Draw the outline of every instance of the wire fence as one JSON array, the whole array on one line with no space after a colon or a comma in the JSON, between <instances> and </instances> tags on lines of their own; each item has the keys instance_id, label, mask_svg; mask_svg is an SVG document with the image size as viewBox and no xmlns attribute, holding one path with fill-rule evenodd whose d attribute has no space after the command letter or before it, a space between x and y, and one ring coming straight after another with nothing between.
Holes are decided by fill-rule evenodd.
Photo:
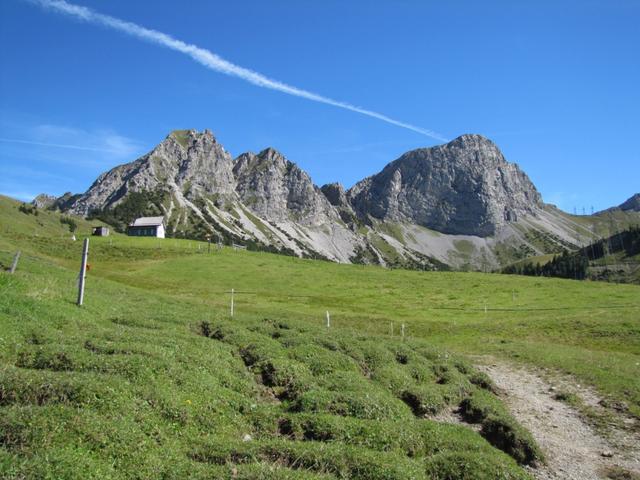
<instances>
[{"instance_id":1,"label":"wire fence","mask_svg":"<svg viewBox=\"0 0 640 480\"><path fill-rule=\"evenodd\" d=\"M420 305L419 309L425 311L446 311L476 313L482 312L486 313L497 312L527 313L542 312L578 311L607 310L640 310L640 303L618 304L604 304L537 306L524 305L511 307L499 306L491 306L488 300L484 306L479 307L448 305ZM246 296L257 297L267 300L307 299L314 300L319 304L327 300L325 296L320 295L300 294L296 292L283 294L269 290L238 290L234 289L224 290L212 289L206 291L206 295L227 296L231 297ZM20 262L33 262L69 272L74 272L68 268L67 261L58 261L38 255L26 254L22 251L19 257ZM17 251L6 250L2 249L0 253L0 269L9 274L9 266ZM80 267L80 256L78 256L78 273L69 279L67 286L74 289L79 279ZM235 298L235 306L236 314L238 307L237 298ZM339 300L348 299L350 296L338 297ZM16 271L20 270L19 263ZM225 302L217 302L221 305ZM325 307L322 311L324 315Z\"/></svg>"}]
</instances>

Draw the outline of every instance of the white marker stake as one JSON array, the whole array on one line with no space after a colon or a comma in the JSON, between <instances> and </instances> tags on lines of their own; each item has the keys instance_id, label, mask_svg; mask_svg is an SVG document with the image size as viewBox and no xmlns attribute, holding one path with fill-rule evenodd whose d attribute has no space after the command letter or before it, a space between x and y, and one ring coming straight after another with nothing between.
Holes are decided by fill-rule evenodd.
<instances>
[{"instance_id":1,"label":"white marker stake","mask_svg":"<svg viewBox=\"0 0 640 480\"><path fill-rule=\"evenodd\" d=\"M330 316L329 311L326 311L326 324L327 328L330 328Z\"/></svg>"},{"instance_id":2,"label":"white marker stake","mask_svg":"<svg viewBox=\"0 0 640 480\"><path fill-rule=\"evenodd\" d=\"M83 250L81 263L81 267L79 277L78 292L77 305L82 307L83 303L86 273L86 269L88 254L89 243L89 239L85 237L83 245Z\"/></svg>"},{"instance_id":3,"label":"white marker stake","mask_svg":"<svg viewBox=\"0 0 640 480\"><path fill-rule=\"evenodd\" d=\"M403 324L405 323L401 324L401 336L403 341L404 341L405 335L405 324Z\"/></svg>"},{"instance_id":4,"label":"white marker stake","mask_svg":"<svg viewBox=\"0 0 640 480\"><path fill-rule=\"evenodd\" d=\"M234 315L234 289L232 289L231 292L231 301L230 312L230 316L233 317Z\"/></svg>"},{"instance_id":5,"label":"white marker stake","mask_svg":"<svg viewBox=\"0 0 640 480\"><path fill-rule=\"evenodd\" d=\"M17 252L14 256L9 272L12 274L15 272L18 264L19 259L21 255L21 251L17 251Z\"/></svg>"}]
</instances>

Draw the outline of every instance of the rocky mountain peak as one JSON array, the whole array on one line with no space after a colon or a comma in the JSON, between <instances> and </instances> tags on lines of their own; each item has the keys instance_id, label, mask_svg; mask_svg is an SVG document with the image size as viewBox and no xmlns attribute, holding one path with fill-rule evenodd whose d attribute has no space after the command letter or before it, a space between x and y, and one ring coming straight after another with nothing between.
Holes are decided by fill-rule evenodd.
<instances>
[{"instance_id":1,"label":"rocky mountain peak","mask_svg":"<svg viewBox=\"0 0 640 480\"><path fill-rule=\"evenodd\" d=\"M267 147L258 153L258 157L268 160L273 161L281 161L286 160L283 154L278 151L272 147Z\"/></svg>"},{"instance_id":2,"label":"rocky mountain peak","mask_svg":"<svg viewBox=\"0 0 640 480\"><path fill-rule=\"evenodd\" d=\"M451 147L456 147L464 149L473 148L477 148L486 147L498 149L493 141L486 137L482 135L478 134L463 134L450 141L447 145Z\"/></svg>"},{"instance_id":3,"label":"rocky mountain peak","mask_svg":"<svg viewBox=\"0 0 640 480\"><path fill-rule=\"evenodd\" d=\"M58 197L44 193L40 193L42 194L37 195L31 203L37 208L44 209L52 207L55 203Z\"/></svg>"},{"instance_id":4,"label":"rocky mountain peak","mask_svg":"<svg viewBox=\"0 0 640 480\"><path fill-rule=\"evenodd\" d=\"M640 192L631 197L621 204L618 208L624 211L633 211L640 212Z\"/></svg>"},{"instance_id":5,"label":"rocky mountain peak","mask_svg":"<svg viewBox=\"0 0 640 480\"><path fill-rule=\"evenodd\" d=\"M541 197L528 177L514 164L507 162L495 144L481 135L466 134L444 145L410 151L388 165L379 173L356 184L347 194L359 216L370 215L375 218L398 222L415 223L444 233L477 235L483 237L494 235L505 223L517 221L518 217L527 213L533 213L541 203Z\"/></svg>"},{"instance_id":6,"label":"rocky mountain peak","mask_svg":"<svg viewBox=\"0 0 640 480\"><path fill-rule=\"evenodd\" d=\"M283 154L271 147L269 147L256 154L250 152L242 153L235 161L234 168L234 172L238 173L247 171L247 169L251 170L256 168L262 170L274 169L280 171L296 165L287 160Z\"/></svg>"},{"instance_id":7,"label":"rocky mountain peak","mask_svg":"<svg viewBox=\"0 0 640 480\"><path fill-rule=\"evenodd\" d=\"M229 198L234 196L233 162L229 153L218 143L210 130L199 132L195 130L177 130L172 132L150 152L131 163L118 166L98 177L86 193L75 199L69 208L74 213L85 215L94 210L114 207L131 192L154 191L171 191L179 202L183 202L182 198L193 199L205 194L216 194Z\"/></svg>"},{"instance_id":8,"label":"rocky mountain peak","mask_svg":"<svg viewBox=\"0 0 640 480\"><path fill-rule=\"evenodd\" d=\"M334 182L336 183L326 184L321 187L321 190L331 204L335 206L342 207L349 205L345 189L343 185L338 182Z\"/></svg>"},{"instance_id":9,"label":"rocky mountain peak","mask_svg":"<svg viewBox=\"0 0 640 480\"><path fill-rule=\"evenodd\" d=\"M497 265L504 260L494 253L508 243L516 251L547 252L548 245L570 246L579 242L582 234L572 230L574 222L567 222L560 210L546 208L532 183L516 164L507 162L497 146L489 138L473 134L462 135L446 144L409 151L390 163L378 173L359 182L347 191L339 182L316 187L308 174L274 148L244 153L234 160L209 130L192 130L174 130L147 154L130 163L118 166L100 175L83 195L66 194L52 202L52 197L40 196L34 203L82 215L123 205L109 212L123 225L130 220L124 215L163 214L171 231L200 238L214 232L226 241L259 243L269 248L299 255L316 255L340 261L390 264L423 265L426 261L436 268L440 265ZM616 208L640 211L640 193ZM548 231L551 241L543 243L527 239L525 234L535 228L536 238ZM457 235L465 235L463 247L460 239ZM518 229L508 226L519 221ZM440 233L427 232L422 226Z\"/></svg>"},{"instance_id":10,"label":"rocky mountain peak","mask_svg":"<svg viewBox=\"0 0 640 480\"><path fill-rule=\"evenodd\" d=\"M174 130L167 135L166 139L173 139L177 141L182 145L186 147L195 142L204 142L215 143L216 139L211 130L206 129L201 132L195 129L186 129L182 130Z\"/></svg>"},{"instance_id":11,"label":"rocky mountain peak","mask_svg":"<svg viewBox=\"0 0 640 480\"><path fill-rule=\"evenodd\" d=\"M275 149L270 147L257 154L250 152L242 154L236 159L233 170L236 181L236 190L242 201L256 213L266 219L277 222L287 220L292 216L299 222L306 224L317 224L326 220L331 211L331 206L319 190L313 183L309 175Z\"/></svg>"}]
</instances>

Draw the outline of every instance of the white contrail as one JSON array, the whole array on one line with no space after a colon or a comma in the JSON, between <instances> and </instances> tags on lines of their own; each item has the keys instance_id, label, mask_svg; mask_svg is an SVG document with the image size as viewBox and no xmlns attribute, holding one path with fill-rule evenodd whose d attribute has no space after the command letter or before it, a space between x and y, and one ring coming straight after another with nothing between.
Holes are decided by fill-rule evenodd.
<instances>
[{"instance_id":1,"label":"white contrail","mask_svg":"<svg viewBox=\"0 0 640 480\"><path fill-rule=\"evenodd\" d=\"M383 114L362 108L345 102L339 101L271 79L259 73L232 63L210 51L184 42L164 33L146 28L136 24L96 12L89 8L69 3L63 0L28 0L45 8L77 18L87 22L99 24L160 45L185 54L189 56L194 60L212 70L242 79L253 84L261 87L279 91L287 94L330 105L362 114L430 137L437 140L446 142L448 140L436 132L393 119Z\"/></svg>"}]
</instances>

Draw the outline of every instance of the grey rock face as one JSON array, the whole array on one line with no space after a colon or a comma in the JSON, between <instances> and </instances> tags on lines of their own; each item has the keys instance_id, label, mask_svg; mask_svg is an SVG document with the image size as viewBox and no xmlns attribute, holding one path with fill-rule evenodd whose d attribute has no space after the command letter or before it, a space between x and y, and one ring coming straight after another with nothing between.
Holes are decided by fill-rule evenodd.
<instances>
[{"instance_id":1,"label":"grey rock face","mask_svg":"<svg viewBox=\"0 0 640 480\"><path fill-rule=\"evenodd\" d=\"M57 198L55 196L46 194L42 193L37 195L31 203L37 208L41 209L45 209L51 207L55 204Z\"/></svg>"},{"instance_id":2,"label":"grey rock face","mask_svg":"<svg viewBox=\"0 0 640 480\"><path fill-rule=\"evenodd\" d=\"M244 153L237 158L233 170L236 181L236 191L243 203L259 216L271 221L284 221L293 220L304 225L321 225L337 218L334 210L321 192L313 183L309 175L274 149L268 148L256 155L252 153Z\"/></svg>"},{"instance_id":3,"label":"grey rock face","mask_svg":"<svg viewBox=\"0 0 640 480\"><path fill-rule=\"evenodd\" d=\"M479 135L464 135L444 145L410 151L388 165L379 173L363 180L347 191L338 182L317 188L307 174L271 147L257 154L245 152L234 161L209 131L182 130L173 132L149 153L130 163L116 167L100 176L83 195L66 194L54 201L51 207L82 215L116 206L134 192L148 191L163 194L148 196L150 209L164 214L169 231L202 239L209 235L235 242L255 242L279 251L346 262L379 263L389 265L446 265L465 268L475 267L490 268L518 258L500 257L494 252L507 252L514 256L526 252L538 254L576 244L584 233L563 212L543 204L539 194L527 176L514 164L508 163L494 143ZM640 195L636 195L618 208L638 210ZM546 237L546 242L533 241L522 233L534 231L533 238ZM51 199L43 196L38 200L49 205Z\"/></svg>"},{"instance_id":4,"label":"grey rock face","mask_svg":"<svg viewBox=\"0 0 640 480\"><path fill-rule=\"evenodd\" d=\"M202 194L226 196L234 196L233 163L231 157L217 141L208 129L201 133L194 130L172 132L168 137L149 153L131 163L119 166L99 176L86 193L74 202L70 208L72 213L86 215L96 209L108 208L114 206L130 192L136 192L161 189L176 193L187 198L195 198Z\"/></svg>"},{"instance_id":5,"label":"grey rock face","mask_svg":"<svg viewBox=\"0 0 640 480\"><path fill-rule=\"evenodd\" d=\"M337 183L326 184L321 187L321 191L333 206L347 208L351 207L344 188L342 184L335 182Z\"/></svg>"},{"instance_id":6,"label":"grey rock face","mask_svg":"<svg viewBox=\"0 0 640 480\"><path fill-rule=\"evenodd\" d=\"M57 198L51 208L56 209L63 211L69 210L73 205L82 195L80 194L73 194L70 192L66 192L61 196Z\"/></svg>"},{"instance_id":7,"label":"grey rock face","mask_svg":"<svg viewBox=\"0 0 640 480\"><path fill-rule=\"evenodd\" d=\"M328 200L337 210L342 220L354 230L356 230L357 216L350 202L346 192L342 184L338 183L330 183L332 184L327 184L321 187L322 192Z\"/></svg>"},{"instance_id":8,"label":"grey rock face","mask_svg":"<svg viewBox=\"0 0 640 480\"><path fill-rule=\"evenodd\" d=\"M348 196L358 215L365 217L369 215L380 220L413 223L445 233L475 235L483 237L494 235L506 223L515 221L522 215L535 213L536 208L542 204L540 195L525 173L516 164L508 163L493 142L479 135L464 135L445 145L410 151L388 165L379 173L360 182L349 190Z\"/></svg>"}]
</instances>

